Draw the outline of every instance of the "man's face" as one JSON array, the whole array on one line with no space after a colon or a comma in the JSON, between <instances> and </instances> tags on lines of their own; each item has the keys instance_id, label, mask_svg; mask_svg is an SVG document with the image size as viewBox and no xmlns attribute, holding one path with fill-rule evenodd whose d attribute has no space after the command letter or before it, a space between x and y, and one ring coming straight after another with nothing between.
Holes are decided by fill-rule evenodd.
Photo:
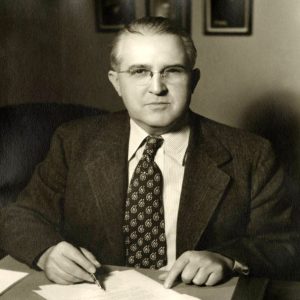
<instances>
[{"instance_id":1,"label":"man's face","mask_svg":"<svg viewBox=\"0 0 300 300\"><path fill-rule=\"evenodd\" d=\"M184 118L187 112L190 102L192 91L198 80L196 75L197 71L191 71L189 67L183 44L180 38L172 34L151 35L127 34L122 38L120 46L120 58L119 73L114 71L109 71L109 78L119 95L121 96L131 118L146 131L152 135L165 133L171 130ZM163 70L167 70L167 77L163 78L159 75ZM153 72L152 77L142 75L149 70ZM129 69L130 73L124 71L128 71Z\"/></svg>"}]
</instances>

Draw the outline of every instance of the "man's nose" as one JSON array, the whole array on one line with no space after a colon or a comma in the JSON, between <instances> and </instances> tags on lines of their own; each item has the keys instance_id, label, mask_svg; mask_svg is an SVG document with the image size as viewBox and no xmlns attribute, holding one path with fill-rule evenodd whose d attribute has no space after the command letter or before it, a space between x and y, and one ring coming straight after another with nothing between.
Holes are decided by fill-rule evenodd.
<instances>
[{"instance_id":1,"label":"man's nose","mask_svg":"<svg viewBox=\"0 0 300 300\"><path fill-rule=\"evenodd\" d=\"M164 82L163 78L162 78L160 73L154 73L151 78L150 81L150 83L149 92L154 94L157 95L165 94L167 91L167 87Z\"/></svg>"}]
</instances>

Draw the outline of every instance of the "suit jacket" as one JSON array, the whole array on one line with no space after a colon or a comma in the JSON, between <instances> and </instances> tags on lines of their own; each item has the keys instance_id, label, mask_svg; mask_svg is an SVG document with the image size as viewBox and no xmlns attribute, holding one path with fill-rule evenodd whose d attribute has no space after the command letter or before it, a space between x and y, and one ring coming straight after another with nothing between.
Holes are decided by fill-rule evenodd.
<instances>
[{"instance_id":1,"label":"suit jacket","mask_svg":"<svg viewBox=\"0 0 300 300\"><path fill-rule=\"evenodd\" d=\"M217 252L244 263L250 267L252 274L274 276L289 273L293 265L296 250L291 240L293 236L290 230L290 219L291 209L284 193L284 179L282 171L275 159L269 143L264 139L243 131L222 125L191 112L191 130L178 216L177 235L177 256L188 250L208 250ZM8 253L31 266L38 256L47 248L63 240L88 248L104 264L125 265L122 226L128 178L127 160L129 133L129 118L126 111L82 120L66 124L59 128L53 138L51 148L45 161L38 165L30 183L20 195L17 202L4 210L1 217L1 245Z\"/></svg>"}]
</instances>

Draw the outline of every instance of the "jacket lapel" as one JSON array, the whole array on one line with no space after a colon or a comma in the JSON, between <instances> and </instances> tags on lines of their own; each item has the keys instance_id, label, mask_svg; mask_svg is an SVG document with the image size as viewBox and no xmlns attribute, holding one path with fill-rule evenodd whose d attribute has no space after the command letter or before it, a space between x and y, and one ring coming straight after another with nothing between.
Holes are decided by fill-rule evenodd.
<instances>
[{"instance_id":1,"label":"jacket lapel","mask_svg":"<svg viewBox=\"0 0 300 300\"><path fill-rule=\"evenodd\" d=\"M102 138L95 140L95 146L91 156L93 159L87 163L85 167L96 202L99 209L99 221L101 224L100 228L105 231L107 239L108 245L102 245L111 256L116 258L115 263L121 263L124 255L123 243L119 242L123 240L122 229L124 204L127 187L127 161L129 130L129 120L127 116L117 121L113 120L109 125L109 131L102 135Z\"/></svg>"},{"instance_id":2,"label":"jacket lapel","mask_svg":"<svg viewBox=\"0 0 300 300\"><path fill-rule=\"evenodd\" d=\"M211 132L207 132L205 121L201 123L201 118L197 117L193 115L191 123L191 135L187 153L187 159L178 215L177 232L177 256L188 250L194 250L200 239L223 195L230 180L230 178L226 173L222 171L221 166L227 163L231 160L231 155L226 149Z\"/></svg>"}]
</instances>

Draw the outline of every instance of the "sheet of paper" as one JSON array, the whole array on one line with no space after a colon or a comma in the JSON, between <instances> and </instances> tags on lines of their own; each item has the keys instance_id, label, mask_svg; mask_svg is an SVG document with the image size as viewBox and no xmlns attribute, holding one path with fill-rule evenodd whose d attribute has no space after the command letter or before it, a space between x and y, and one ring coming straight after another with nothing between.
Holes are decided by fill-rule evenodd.
<instances>
[{"instance_id":1,"label":"sheet of paper","mask_svg":"<svg viewBox=\"0 0 300 300\"><path fill-rule=\"evenodd\" d=\"M148 300L166 300L170 299L175 300L191 300L196 298L186 295L180 294L170 289L166 289L159 283L145 276L134 270L129 270L127 271L118 271L110 273L104 282L105 291L101 290L97 285L85 283L65 286L56 284L40 286L40 290L34 291L35 292L44 298L50 300L141 300L139 299Z\"/></svg>"},{"instance_id":2,"label":"sheet of paper","mask_svg":"<svg viewBox=\"0 0 300 300\"><path fill-rule=\"evenodd\" d=\"M0 295L11 286L23 278L28 275L28 273L22 272L12 271L10 270L0 269Z\"/></svg>"}]
</instances>

